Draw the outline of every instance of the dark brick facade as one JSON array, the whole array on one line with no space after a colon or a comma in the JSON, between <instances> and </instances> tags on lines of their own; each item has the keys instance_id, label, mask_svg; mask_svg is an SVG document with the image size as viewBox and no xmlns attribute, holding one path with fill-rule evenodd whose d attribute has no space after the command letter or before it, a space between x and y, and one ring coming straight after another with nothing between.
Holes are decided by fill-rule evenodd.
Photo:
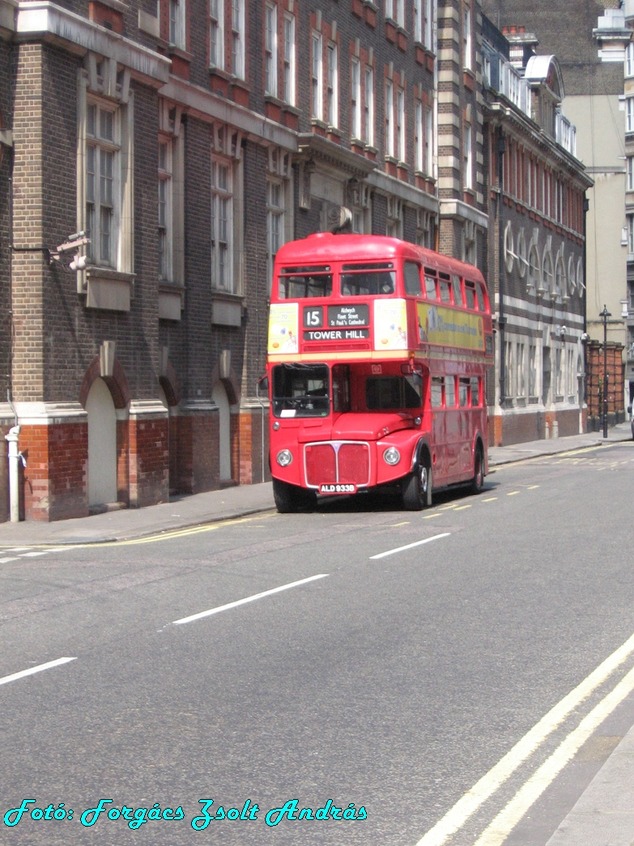
<instances>
[{"instance_id":1,"label":"dark brick facade","mask_svg":"<svg viewBox=\"0 0 634 846\"><path fill-rule=\"evenodd\" d=\"M93 0L50 5L50 32L21 33L0 29L0 129L11 128L0 149L0 367L3 434L19 416L21 449L27 457L20 497L25 519L58 520L117 504L134 508L230 484L253 484L268 479L267 408L257 397L257 381L265 372L270 254L268 175L277 166L286 191L283 240L304 236L327 225L332 210L351 203L369 232L383 233L398 224L404 237L487 266L488 150L478 87L481 19L479 2L471 4L472 66L466 71L461 51L464 4L458 0L438 4L440 42L432 49L413 39L413 4L404 3L405 21L385 20L382 4L365 2L277 3L280 45L284 12L295 16L297 62L295 103L265 92L264 4L245 2L245 79L231 69L231 2L224 2L227 23L224 67L210 67L209 5L201 0L188 0L184 46L170 44L168 2L148 0L135 4ZM78 274L48 255L87 219L86 102L98 102L116 116L120 148L114 188L121 200L120 243L114 267L92 266ZM211 181L215 156L229 160L237 181L233 189L234 291L217 291L213 263ZM173 224L182 226L182 277L160 281L158 210L159 138L169 137L179 151L173 176L182 210L174 199ZM336 126L312 116L311 50L314 31L337 53L339 104ZM352 136L351 65L353 58L374 71L374 139L372 144ZM419 169L415 104L431 105L440 94L437 147L430 173ZM405 92L404 156L386 155L385 89L388 83ZM8 518L7 461L0 461L0 520ZM471 128L473 173L470 185L464 174L466 126ZM92 445L102 415L108 418L102 453ZM162 285L172 297L169 315L161 311ZM95 477L112 469L112 481L95 488ZM166 112L175 114L173 135L164 123Z\"/></svg>"}]
</instances>

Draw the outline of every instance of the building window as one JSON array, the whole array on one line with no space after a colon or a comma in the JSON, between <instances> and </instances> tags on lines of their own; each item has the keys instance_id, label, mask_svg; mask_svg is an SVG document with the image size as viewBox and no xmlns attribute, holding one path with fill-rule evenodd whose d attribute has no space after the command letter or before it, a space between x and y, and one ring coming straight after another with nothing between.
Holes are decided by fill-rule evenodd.
<instances>
[{"instance_id":1,"label":"building window","mask_svg":"<svg viewBox=\"0 0 634 846\"><path fill-rule=\"evenodd\" d=\"M634 42L629 42L626 48L625 55L625 76L630 77L634 76Z\"/></svg>"},{"instance_id":2,"label":"building window","mask_svg":"<svg viewBox=\"0 0 634 846\"><path fill-rule=\"evenodd\" d=\"M314 32L311 39L312 47L311 80L311 93L312 117L317 120L323 120L323 67L322 44L322 38L321 34Z\"/></svg>"},{"instance_id":3,"label":"building window","mask_svg":"<svg viewBox=\"0 0 634 846\"><path fill-rule=\"evenodd\" d=\"M372 67L368 65L365 69L364 76L364 139L369 146L374 146L374 71Z\"/></svg>"},{"instance_id":4,"label":"building window","mask_svg":"<svg viewBox=\"0 0 634 846\"><path fill-rule=\"evenodd\" d=\"M209 23L210 39L210 66L223 69L224 65L224 4L223 0L210 0L210 19Z\"/></svg>"},{"instance_id":5,"label":"building window","mask_svg":"<svg viewBox=\"0 0 634 846\"><path fill-rule=\"evenodd\" d=\"M630 133L634 132L634 97L626 97L626 132Z\"/></svg>"},{"instance_id":6,"label":"building window","mask_svg":"<svg viewBox=\"0 0 634 846\"><path fill-rule=\"evenodd\" d=\"M385 151L387 156L393 158L395 155L394 132L394 87L391 80L386 80L385 87Z\"/></svg>"},{"instance_id":7,"label":"building window","mask_svg":"<svg viewBox=\"0 0 634 846\"><path fill-rule=\"evenodd\" d=\"M270 284L273 274L273 265L276 253L282 244L286 242L290 236L291 228L290 211L292 207L290 174L291 176L290 154L272 148L269 152L269 159L267 177L267 278Z\"/></svg>"},{"instance_id":8,"label":"building window","mask_svg":"<svg viewBox=\"0 0 634 846\"><path fill-rule=\"evenodd\" d=\"M119 110L107 104L89 102L87 106L86 129L86 152L85 193L86 207L85 232L90 241L89 257L95 264L117 268L118 245L121 216L119 171L121 167L120 118Z\"/></svg>"},{"instance_id":9,"label":"building window","mask_svg":"<svg viewBox=\"0 0 634 846\"><path fill-rule=\"evenodd\" d=\"M413 5L413 15L414 19L413 34L415 42L422 44L424 35L424 0L414 0Z\"/></svg>"},{"instance_id":10,"label":"building window","mask_svg":"<svg viewBox=\"0 0 634 846\"><path fill-rule=\"evenodd\" d=\"M386 18L395 21L399 26L404 27L404 0L386 0L385 5L385 14Z\"/></svg>"},{"instance_id":11,"label":"building window","mask_svg":"<svg viewBox=\"0 0 634 846\"><path fill-rule=\"evenodd\" d=\"M217 290L234 293L234 289L232 256L233 250L233 240L232 236L233 222L233 186L231 162L220 158L214 157L211 168L211 259L212 287Z\"/></svg>"},{"instance_id":12,"label":"building window","mask_svg":"<svg viewBox=\"0 0 634 846\"><path fill-rule=\"evenodd\" d=\"M327 100L326 104L327 110L327 121L330 126L334 127L338 127L338 52L336 44L329 42L327 49L327 87L326 94Z\"/></svg>"},{"instance_id":13,"label":"building window","mask_svg":"<svg viewBox=\"0 0 634 846\"><path fill-rule=\"evenodd\" d=\"M235 76L241 79L245 78L245 25L244 0L232 0L232 36L231 49L232 71Z\"/></svg>"},{"instance_id":14,"label":"building window","mask_svg":"<svg viewBox=\"0 0 634 846\"><path fill-rule=\"evenodd\" d=\"M284 29L284 52L283 61L284 89L282 93L282 97L289 105L295 105L295 85L296 63L295 19L291 14L285 14L283 23Z\"/></svg>"},{"instance_id":15,"label":"building window","mask_svg":"<svg viewBox=\"0 0 634 846\"><path fill-rule=\"evenodd\" d=\"M185 0L169 0L169 41L171 45L183 50L186 48L186 7Z\"/></svg>"},{"instance_id":16,"label":"building window","mask_svg":"<svg viewBox=\"0 0 634 846\"><path fill-rule=\"evenodd\" d=\"M165 101L160 101L159 112L158 167L158 276L161 283L184 285L184 205L183 182L184 160L184 133L181 123L181 109Z\"/></svg>"},{"instance_id":17,"label":"building window","mask_svg":"<svg viewBox=\"0 0 634 846\"><path fill-rule=\"evenodd\" d=\"M471 20L471 8L465 7L463 14L463 56L464 68L468 70L472 69L472 49Z\"/></svg>"},{"instance_id":18,"label":"building window","mask_svg":"<svg viewBox=\"0 0 634 846\"><path fill-rule=\"evenodd\" d=\"M406 158L405 142L406 134L405 96L404 90L400 88L397 90L396 101L395 124L396 137L395 142L395 152L400 162L405 162Z\"/></svg>"},{"instance_id":19,"label":"building window","mask_svg":"<svg viewBox=\"0 0 634 846\"><path fill-rule=\"evenodd\" d=\"M626 216L627 226L627 245L628 261L634 254L634 214L629 214Z\"/></svg>"},{"instance_id":20,"label":"building window","mask_svg":"<svg viewBox=\"0 0 634 846\"><path fill-rule=\"evenodd\" d=\"M634 156L628 156L626 160L626 191L634 191Z\"/></svg>"},{"instance_id":21,"label":"building window","mask_svg":"<svg viewBox=\"0 0 634 846\"><path fill-rule=\"evenodd\" d=\"M172 172L172 146L169 139L159 139L158 193L158 230L159 252L159 280L169 280L172 276L172 189L173 185Z\"/></svg>"},{"instance_id":22,"label":"building window","mask_svg":"<svg viewBox=\"0 0 634 846\"><path fill-rule=\"evenodd\" d=\"M471 125L467 124L464 131L464 147L463 151L464 161L464 186L467 191L473 190L474 185L473 170L472 130Z\"/></svg>"},{"instance_id":23,"label":"building window","mask_svg":"<svg viewBox=\"0 0 634 846\"><path fill-rule=\"evenodd\" d=\"M274 97L278 94L277 83L278 45L277 38L277 6L267 2L265 9L265 43L264 47L265 61L265 93Z\"/></svg>"},{"instance_id":24,"label":"building window","mask_svg":"<svg viewBox=\"0 0 634 846\"><path fill-rule=\"evenodd\" d=\"M361 139L362 135L362 108L361 85L361 66L358 57L352 57L351 64L351 127L352 137L356 139Z\"/></svg>"}]
</instances>

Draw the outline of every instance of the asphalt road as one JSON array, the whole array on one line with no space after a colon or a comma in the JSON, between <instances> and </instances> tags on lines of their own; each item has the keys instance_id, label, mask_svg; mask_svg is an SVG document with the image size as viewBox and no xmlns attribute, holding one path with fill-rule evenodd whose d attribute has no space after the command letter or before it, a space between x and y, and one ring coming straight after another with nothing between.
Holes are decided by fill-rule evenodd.
<instances>
[{"instance_id":1,"label":"asphalt road","mask_svg":"<svg viewBox=\"0 0 634 846\"><path fill-rule=\"evenodd\" d=\"M610 739L634 722L634 700L627 689L612 693L634 662L634 609L630 519L634 445L629 442L583 453L545 458L497 469L481 495L449 494L421 514L401 511L390 499L332 500L314 514L258 516L142 540L89 547L23 550L18 560L0 566L0 844L85 844L318 844L322 846L454 846L458 844L542 846L610 748ZM539 772L541 788L527 807L516 798ZM586 735L578 735L578 724L594 713ZM556 775L562 745L572 753Z\"/></svg>"}]
</instances>

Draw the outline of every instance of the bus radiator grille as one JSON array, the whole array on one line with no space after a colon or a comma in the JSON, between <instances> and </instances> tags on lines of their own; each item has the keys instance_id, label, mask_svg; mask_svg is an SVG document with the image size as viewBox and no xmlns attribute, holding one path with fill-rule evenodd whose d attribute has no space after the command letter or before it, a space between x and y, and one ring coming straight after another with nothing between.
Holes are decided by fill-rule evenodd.
<instances>
[{"instance_id":1,"label":"bus radiator grille","mask_svg":"<svg viewBox=\"0 0 634 846\"><path fill-rule=\"evenodd\" d=\"M368 486L370 478L370 464L369 447L368 443L350 442L329 442L329 443L307 444L305 452L306 482L310 486L333 483Z\"/></svg>"}]
</instances>

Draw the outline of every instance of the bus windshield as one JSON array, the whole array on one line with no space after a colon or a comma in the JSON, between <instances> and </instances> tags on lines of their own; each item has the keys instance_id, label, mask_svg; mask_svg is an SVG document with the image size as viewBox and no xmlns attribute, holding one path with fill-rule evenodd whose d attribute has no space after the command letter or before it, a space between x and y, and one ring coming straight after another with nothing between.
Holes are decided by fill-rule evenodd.
<instances>
[{"instance_id":1,"label":"bus windshield","mask_svg":"<svg viewBox=\"0 0 634 846\"><path fill-rule=\"evenodd\" d=\"M273 367L272 392L273 412L276 417L328 417L330 404L329 391L329 370L327 366L320 364L284 363Z\"/></svg>"}]
</instances>

